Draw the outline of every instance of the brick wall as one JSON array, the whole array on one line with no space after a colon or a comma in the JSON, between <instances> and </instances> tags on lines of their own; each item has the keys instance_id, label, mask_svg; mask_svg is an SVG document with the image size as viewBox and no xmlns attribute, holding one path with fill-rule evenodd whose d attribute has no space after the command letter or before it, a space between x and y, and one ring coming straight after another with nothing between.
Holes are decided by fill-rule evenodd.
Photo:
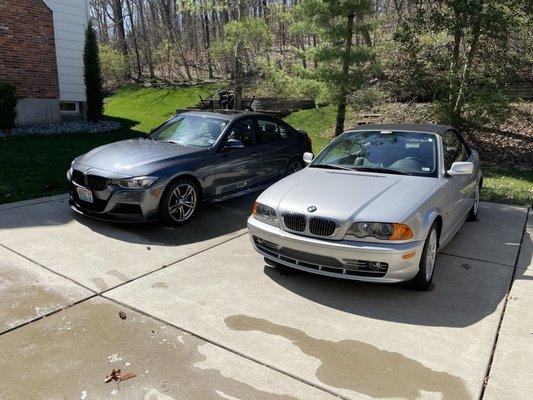
<instances>
[{"instance_id":1,"label":"brick wall","mask_svg":"<svg viewBox=\"0 0 533 400\"><path fill-rule=\"evenodd\" d=\"M40 98L59 99L58 73L57 69L55 47L53 16L52 11L46 6L42 0L0 0L0 78L15 85L18 90L18 95L23 98Z\"/></svg>"}]
</instances>

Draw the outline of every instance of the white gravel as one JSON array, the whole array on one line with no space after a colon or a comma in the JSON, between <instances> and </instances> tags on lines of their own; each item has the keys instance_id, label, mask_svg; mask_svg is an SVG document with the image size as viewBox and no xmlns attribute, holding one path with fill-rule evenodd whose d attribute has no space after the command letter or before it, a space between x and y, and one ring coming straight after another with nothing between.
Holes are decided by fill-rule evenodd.
<instances>
[{"instance_id":1,"label":"white gravel","mask_svg":"<svg viewBox=\"0 0 533 400\"><path fill-rule=\"evenodd\" d=\"M62 134L86 132L89 133L101 133L113 131L121 128L122 126L119 122L115 121L105 121L94 122L80 121L64 122L52 124L36 125L13 128L8 135L5 131L0 131L0 137L26 135L45 135Z\"/></svg>"}]
</instances>

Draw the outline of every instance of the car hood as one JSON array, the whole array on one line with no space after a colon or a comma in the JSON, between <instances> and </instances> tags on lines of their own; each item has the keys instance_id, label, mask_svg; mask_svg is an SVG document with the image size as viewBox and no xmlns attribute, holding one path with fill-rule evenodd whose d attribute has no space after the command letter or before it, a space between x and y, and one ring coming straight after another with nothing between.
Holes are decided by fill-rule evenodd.
<instances>
[{"instance_id":1,"label":"car hood","mask_svg":"<svg viewBox=\"0 0 533 400\"><path fill-rule=\"evenodd\" d=\"M418 203L428 195L437 184L437 178L387 174L318 169L310 167L305 169L282 180L265 191L260 197L258 201L277 208L279 213L290 212L296 212L311 215L307 207L317 207L312 215L336 219L340 222L365 221L388 222L401 222L403 217Z\"/></svg>"},{"instance_id":2,"label":"car hood","mask_svg":"<svg viewBox=\"0 0 533 400\"><path fill-rule=\"evenodd\" d=\"M146 174L166 166L173 161L206 153L207 149L202 148L178 145L174 143L156 141L141 138L116 142L99 147L77 158L75 163L83 166L130 176Z\"/></svg>"}]
</instances>

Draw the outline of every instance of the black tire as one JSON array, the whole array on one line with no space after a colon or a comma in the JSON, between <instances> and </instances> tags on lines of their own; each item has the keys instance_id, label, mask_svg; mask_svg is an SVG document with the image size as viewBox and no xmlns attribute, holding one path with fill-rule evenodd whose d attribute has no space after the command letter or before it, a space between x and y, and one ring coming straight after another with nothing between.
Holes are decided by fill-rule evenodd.
<instances>
[{"instance_id":1,"label":"black tire","mask_svg":"<svg viewBox=\"0 0 533 400\"><path fill-rule=\"evenodd\" d=\"M200 203L200 190L198 184L193 180L186 178L182 178L174 181L166 188L160 203L160 216L161 220L165 225L176 226L182 225L188 222L193 218L197 211ZM176 211L172 212L173 208Z\"/></svg>"},{"instance_id":2,"label":"black tire","mask_svg":"<svg viewBox=\"0 0 533 400\"><path fill-rule=\"evenodd\" d=\"M295 157L290 160L289 161L286 168L284 176L288 176L303 169L304 165L303 163L303 159L302 159Z\"/></svg>"},{"instance_id":3,"label":"black tire","mask_svg":"<svg viewBox=\"0 0 533 400\"><path fill-rule=\"evenodd\" d=\"M438 233L437 226L434 222L430 229L424 245L419 266L419 270L417 274L413 279L409 281L409 287L414 290L421 291L426 291L430 288L433 278L438 247ZM432 253L428 258L428 252ZM429 258L432 258L432 264L429 259Z\"/></svg>"},{"instance_id":4,"label":"black tire","mask_svg":"<svg viewBox=\"0 0 533 400\"><path fill-rule=\"evenodd\" d=\"M467 217L466 220L470 222L478 220L477 219L477 218L479 210L479 205L480 197L481 185L480 183L477 187L477 191L475 197L474 203L471 208Z\"/></svg>"}]
</instances>

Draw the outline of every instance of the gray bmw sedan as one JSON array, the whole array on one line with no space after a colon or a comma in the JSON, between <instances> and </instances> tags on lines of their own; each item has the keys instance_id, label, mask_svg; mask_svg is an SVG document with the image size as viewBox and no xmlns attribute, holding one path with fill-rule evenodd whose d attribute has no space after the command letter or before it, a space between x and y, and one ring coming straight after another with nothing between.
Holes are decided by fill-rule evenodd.
<instances>
[{"instance_id":1,"label":"gray bmw sedan","mask_svg":"<svg viewBox=\"0 0 533 400\"><path fill-rule=\"evenodd\" d=\"M102 146L74 159L67 174L70 190L70 203L72 208L79 213L96 218L119 221L146 221L159 220L172 225L180 225L190 220L197 211L200 203L220 201L262 189L281 178L303 168L302 154L311 150L311 142L308 135L271 116L253 112L229 112L191 111L178 114L154 130L148 137L117 142Z\"/></svg>"}]
</instances>

